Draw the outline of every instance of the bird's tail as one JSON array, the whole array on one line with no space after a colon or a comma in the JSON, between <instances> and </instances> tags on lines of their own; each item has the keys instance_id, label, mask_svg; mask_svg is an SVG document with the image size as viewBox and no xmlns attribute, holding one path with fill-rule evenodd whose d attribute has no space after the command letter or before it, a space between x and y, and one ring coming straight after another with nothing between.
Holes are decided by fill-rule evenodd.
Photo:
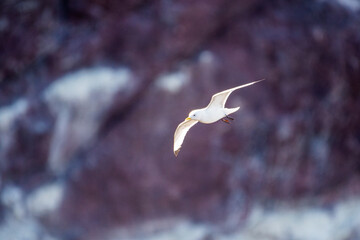
<instances>
[{"instance_id":1,"label":"bird's tail","mask_svg":"<svg viewBox=\"0 0 360 240\"><path fill-rule=\"evenodd\" d=\"M225 109L226 115L229 115L239 110L240 108L241 107L238 107L234 108L227 108Z\"/></svg>"}]
</instances>

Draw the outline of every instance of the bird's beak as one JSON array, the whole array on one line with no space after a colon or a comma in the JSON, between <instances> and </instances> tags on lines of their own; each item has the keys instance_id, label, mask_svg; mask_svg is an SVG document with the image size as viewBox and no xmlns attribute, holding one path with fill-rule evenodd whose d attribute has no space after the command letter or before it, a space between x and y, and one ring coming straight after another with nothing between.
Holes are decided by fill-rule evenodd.
<instances>
[{"instance_id":1,"label":"bird's beak","mask_svg":"<svg viewBox=\"0 0 360 240\"><path fill-rule=\"evenodd\" d=\"M192 119L188 117L184 120L190 120Z\"/></svg>"}]
</instances>

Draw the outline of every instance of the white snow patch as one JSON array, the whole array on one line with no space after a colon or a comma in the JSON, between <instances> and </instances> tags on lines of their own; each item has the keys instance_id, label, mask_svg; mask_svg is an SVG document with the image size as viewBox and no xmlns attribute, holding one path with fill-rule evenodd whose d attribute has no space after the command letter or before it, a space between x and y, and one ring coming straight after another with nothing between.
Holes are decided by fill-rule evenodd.
<instances>
[{"instance_id":1,"label":"white snow patch","mask_svg":"<svg viewBox=\"0 0 360 240\"><path fill-rule=\"evenodd\" d=\"M14 186L8 185L6 185L3 190L1 194L1 202L6 206L10 206L17 202L21 200L23 196L23 194L20 188Z\"/></svg>"},{"instance_id":2,"label":"white snow patch","mask_svg":"<svg viewBox=\"0 0 360 240\"><path fill-rule=\"evenodd\" d=\"M40 240L38 239L47 240L58 240L56 238L47 233L44 229L35 219L31 218L25 218L20 220L11 217L7 217L0 226L0 239L3 240Z\"/></svg>"},{"instance_id":3,"label":"white snow patch","mask_svg":"<svg viewBox=\"0 0 360 240\"><path fill-rule=\"evenodd\" d=\"M350 10L355 11L359 10L360 8L360 0L337 0L338 3L343 6Z\"/></svg>"},{"instance_id":4,"label":"white snow patch","mask_svg":"<svg viewBox=\"0 0 360 240\"><path fill-rule=\"evenodd\" d=\"M75 151L90 142L93 137L96 133L102 116L110 105L112 100L116 93L132 88L132 83L133 75L130 70L123 68L115 69L104 67L86 69L68 74L53 83L44 93L44 97L48 103L51 110L57 118L55 125L55 129L51 143L48 163L51 170L56 173L61 173L64 169L67 162Z\"/></svg>"},{"instance_id":5,"label":"white snow patch","mask_svg":"<svg viewBox=\"0 0 360 240\"><path fill-rule=\"evenodd\" d=\"M265 211L262 207L257 207L253 209L251 216L246 227L243 231L254 236L269 236L269 238L259 238L262 239L281 239L285 238L290 239L315 240L326 240L331 239L336 240L340 240L350 236L355 229L360 229L360 203L358 199L355 199L350 201L342 202L336 205L333 210L326 209L318 207L299 207L295 208L285 207L271 211Z\"/></svg>"},{"instance_id":6,"label":"white snow patch","mask_svg":"<svg viewBox=\"0 0 360 240\"><path fill-rule=\"evenodd\" d=\"M360 0L320 0L320 2L330 1L331 2L335 2L347 9L355 12L359 10L360 8Z\"/></svg>"},{"instance_id":7,"label":"white snow patch","mask_svg":"<svg viewBox=\"0 0 360 240\"><path fill-rule=\"evenodd\" d=\"M184 219L164 219L160 220L156 220L148 221L138 226L134 229L128 227L124 228L120 228L112 231L105 239L108 240L115 240L119 239L126 240L182 240L201 240L205 238L209 231L208 226L204 224L196 224Z\"/></svg>"},{"instance_id":8,"label":"white snow patch","mask_svg":"<svg viewBox=\"0 0 360 240\"><path fill-rule=\"evenodd\" d=\"M155 82L156 86L165 91L167 91L171 93L175 93L179 92L182 87L189 82L190 78L190 74L188 70L184 69L179 71L161 75Z\"/></svg>"},{"instance_id":9,"label":"white snow patch","mask_svg":"<svg viewBox=\"0 0 360 240\"><path fill-rule=\"evenodd\" d=\"M57 240L45 231L45 229L32 214L38 215L40 212L44 212L56 208L59 204L60 192L63 192L58 185L49 185L36 191L28 197L27 202L25 194L18 186L8 184L2 189L0 199L5 210L3 216L4 217L0 223L0 240L36 240L40 239L47 240ZM33 210L36 205L37 212ZM25 208L30 206L30 210Z\"/></svg>"},{"instance_id":10,"label":"white snow patch","mask_svg":"<svg viewBox=\"0 0 360 240\"><path fill-rule=\"evenodd\" d=\"M128 85L132 75L128 69L123 68L119 69L115 69L104 67L98 67L100 68L85 69L72 73L66 75L55 82L45 91L45 97L50 103L56 106L56 101L69 104L82 104L100 100L104 101L108 100L118 91L122 88L124 88Z\"/></svg>"},{"instance_id":11,"label":"white snow patch","mask_svg":"<svg viewBox=\"0 0 360 240\"><path fill-rule=\"evenodd\" d=\"M206 51L201 52L199 56L199 59L200 63L209 64L211 64L215 62L215 58L216 59L214 54L210 51L206 50Z\"/></svg>"},{"instance_id":12,"label":"white snow patch","mask_svg":"<svg viewBox=\"0 0 360 240\"><path fill-rule=\"evenodd\" d=\"M37 240L39 236L40 228L38 224L34 221L28 219L24 220L18 220L11 218L10 218L2 225L0 227L0 239L13 240L20 240L24 239L29 240Z\"/></svg>"},{"instance_id":13,"label":"white snow patch","mask_svg":"<svg viewBox=\"0 0 360 240\"><path fill-rule=\"evenodd\" d=\"M10 105L0 108L0 133L6 132L9 131L14 121L20 117L24 114L25 114L28 108L28 102L24 99L20 99Z\"/></svg>"},{"instance_id":14,"label":"white snow patch","mask_svg":"<svg viewBox=\"0 0 360 240\"><path fill-rule=\"evenodd\" d=\"M146 240L169 240L170 238L177 239L198 240L203 239L206 235L207 231L207 227L205 225L197 224L191 224L193 223L187 221L183 221L178 224L172 228L171 227L170 232L160 232L156 233L152 236L151 236ZM142 238L138 238L139 240Z\"/></svg>"},{"instance_id":15,"label":"white snow patch","mask_svg":"<svg viewBox=\"0 0 360 240\"><path fill-rule=\"evenodd\" d=\"M319 240L330 240L357 239L360 235L360 202L358 198L337 203L332 209L328 209L317 206L307 206L295 207L280 205L276 206L270 211L261 206L254 206L250 213L246 223L241 227L230 230L223 231L221 226L204 223L195 223L186 219L165 219L148 221L142 224L138 224L133 227L120 228L110 231L108 235L103 239L110 240L122 239L127 240L179 240L201 240L205 239L228 240L261 240L284 239Z\"/></svg>"},{"instance_id":16,"label":"white snow patch","mask_svg":"<svg viewBox=\"0 0 360 240\"><path fill-rule=\"evenodd\" d=\"M64 192L64 184L60 183L53 183L41 187L34 192L28 196L26 203L28 209L30 213L35 216L41 216L57 209L59 206L63 198Z\"/></svg>"},{"instance_id":17,"label":"white snow patch","mask_svg":"<svg viewBox=\"0 0 360 240\"><path fill-rule=\"evenodd\" d=\"M25 209L23 203L23 193L21 189L15 186L11 185L6 185L3 189L1 193L1 203L9 210L11 214L17 218L22 218L25 214Z\"/></svg>"}]
</instances>

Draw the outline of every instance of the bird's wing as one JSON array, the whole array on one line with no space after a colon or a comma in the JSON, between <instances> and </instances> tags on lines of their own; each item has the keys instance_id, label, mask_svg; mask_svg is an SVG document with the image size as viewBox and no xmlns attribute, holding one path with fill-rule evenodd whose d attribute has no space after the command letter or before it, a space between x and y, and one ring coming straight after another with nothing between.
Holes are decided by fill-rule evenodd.
<instances>
[{"instance_id":1,"label":"bird's wing","mask_svg":"<svg viewBox=\"0 0 360 240\"><path fill-rule=\"evenodd\" d=\"M242 85L217 93L213 95L211 100L207 108L211 106L223 108L230 94L235 90L246 87L264 80L266 79L263 79Z\"/></svg>"},{"instance_id":2,"label":"bird's wing","mask_svg":"<svg viewBox=\"0 0 360 240\"><path fill-rule=\"evenodd\" d=\"M194 120L186 120L179 124L175 132L174 137L174 144L173 148L175 156L177 156L180 150L182 144L187 133L191 127L195 125L198 121Z\"/></svg>"}]
</instances>

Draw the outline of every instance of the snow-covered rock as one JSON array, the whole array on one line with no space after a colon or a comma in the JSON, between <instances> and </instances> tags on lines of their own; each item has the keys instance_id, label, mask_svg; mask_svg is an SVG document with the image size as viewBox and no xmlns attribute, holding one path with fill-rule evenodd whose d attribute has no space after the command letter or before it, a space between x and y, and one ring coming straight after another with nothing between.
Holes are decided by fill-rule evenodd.
<instances>
[{"instance_id":1,"label":"snow-covered rock","mask_svg":"<svg viewBox=\"0 0 360 240\"><path fill-rule=\"evenodd\" d=\"M156 86L162 90L167 91L171 93L177 93L184 86L190 81L190 74L188 70L184 68L184 69L178 71L161 75L155 82Z\"/></svg>"},{"instance_id":2,"label":"snow-covered rock","mask_svg":"<svg viewBox=\"0 0 360 240\"><path fill-rule=\"evenodd\" d=\"M8 214L15 216L17 218L21 218L26 215L24 214L26 213L25 208L23 203L24 195L23 191L18 187L13 185L5 185L1 192L1 204L8 210Z\"/></svg>"},{"instance_id":3,"label":"snow-covered rock","mask_svg":"<svg viewBox=\"0 0 360 240\"><path fill-rule=\"evenodd\" d=\"M51 111L56 118L55 129L52 138L48 162L50 169L56 173L61 173L69 159L76 150L84 146L91 141L97 131L101 118L110 105L113 98L118 91L125 91L131 89L133 76L130 70L124 68L116 69L101 67L81 70L74 73L70 73L54 82L44 93L44 97L48 104Z\"/></svg>"},{"instance_id":4,"label":"snow-covered rock","mask_svg":"<svg viewBox=\"0 0 360 240\"><path fill-rule=\"evenodd\" d=\"M340 202L331 209L323 208L320 206L298 206L296 207L279 205L270 210L268 210L261 206L254 206L250 214L243 227L229 231L223 231L221 226L204 223L194 222L183 218L177 219L166 219L149 221L130 228L121 228L110 231L106 239L111 240L121 239L124 240L184 240L182 239L193 240L213 239L220 240L264 240L281 239L285 240L289 239L304 240L334 240L357 239L360 237L360 203L359 199L355 198L347 201Z\"/></svg>"},{"instance_id":5,"label":"snow-covered rock","mask_svg":"<svg viewBox=\"0 0 360 240\"><path fill-rule=\"evenodd\" d=\"M59 239L49 234L35 219L31 218L17 219L10 217L5 219L2 225L0 225L0 239L5 240L40 240L38 239L45 240L57 240Z\"/></svg>"},{"instance_id":6,"label":"snow-covered rock","mask_svg":"<svg viewBox=\"0 0 360 240\"><path fill-rule=\"evenodd\" d=\"M41 187L36 190L27 197L26 203L28 211L34 216L41 216L48 213L52 212L58 208L63 198L64 192L64 183L55 182L57 183L52 183Z\"/></svg>"},{"instance_id":7,"label":"snow-covered rock","mask_svg":"<svg viewBox=\"0 0 360 240\"><path fill-rule=\"evenodd\" d=\"M2 160L4 160L4 157L6 152L9 147L13 142L13 137L14 133L13 129L13 125L16 120L20 118L25 114L28 109L28 104L27 100L23 99L19 99L12 104L11 105L0 108L0 137L0 165Z\"/></svg>"}]
</instances>

